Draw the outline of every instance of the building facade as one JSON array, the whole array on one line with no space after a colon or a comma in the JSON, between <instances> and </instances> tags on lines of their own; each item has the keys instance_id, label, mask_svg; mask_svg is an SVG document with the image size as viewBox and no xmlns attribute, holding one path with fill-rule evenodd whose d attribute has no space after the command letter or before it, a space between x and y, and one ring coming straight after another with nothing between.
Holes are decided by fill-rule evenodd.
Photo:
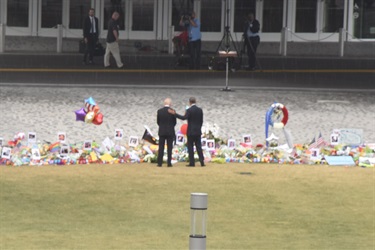
<instances>
[{"instance_id":1,"label":"building facade","mask_svg":"<svg viewBox=\"0 0 375 250\"><path fill-rule=\"evenodd\" d=\"M222 37L227 26L231 32L233 39L239 41L242 37L242 30L244 19L247 13L254 12L261 25L261 41L280 42L281 28L288 27L288 41L338 41L339 29L344 28L347 32L346 41L375 41L375 0L0 0L0 23L6 24L6 36L15 36L51 37L56 35L56 28L58 24L63 24L63 36L67 38L82 38L82 23L90 7L96 8L96 15L100 21L100 37L105 39L107 31L107 24L112 12L116 10L120 13L120 38L132 40L169 40L173 34L169 34L171 25L177 32L180 28L178 24L181 16L190 13L193 9L201 21L202 41L219 41Z\"/></svg>"}]
</instances>

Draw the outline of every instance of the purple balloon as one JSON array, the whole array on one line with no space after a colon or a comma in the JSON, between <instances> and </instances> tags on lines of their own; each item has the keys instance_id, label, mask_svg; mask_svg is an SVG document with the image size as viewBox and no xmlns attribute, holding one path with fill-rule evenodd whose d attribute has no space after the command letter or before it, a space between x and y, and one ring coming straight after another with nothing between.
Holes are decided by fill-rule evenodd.
<instances>
[{"instance_id":1,"label":"purple balloon","mask_svg":"<svg viewBox=\"0 0 375 250\"><path fill-rule=\"evenodd\" d=\"M86 112L83 107L82 109L81 107L81 109L74 111L76 115L76 121L80 121L84 122L85 120Z\"/></svg>"}]
</instances>

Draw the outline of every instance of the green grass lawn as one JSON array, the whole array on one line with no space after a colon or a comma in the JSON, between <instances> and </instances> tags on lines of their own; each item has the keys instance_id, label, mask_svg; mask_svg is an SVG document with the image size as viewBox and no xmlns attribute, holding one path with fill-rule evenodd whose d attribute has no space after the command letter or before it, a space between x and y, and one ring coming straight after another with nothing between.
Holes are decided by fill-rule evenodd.
<instances>
[{"instance_id":1,"label":"green grass lawn","mask_svg":"<svg viewBox=\"0 0 375 250\"><path fill-rule=\"evenodd\" d=\"M158 168L153 164L52 166L38 167L0 167L0 249L187 249L190 223L190 192L208 192L207 249L375 249L375 170L356 167L331 167L324 165L305 166L301 165L233 164L210 164L205 168L186 168L182 162L171 168Z\"/></svg>"}]
</instances>

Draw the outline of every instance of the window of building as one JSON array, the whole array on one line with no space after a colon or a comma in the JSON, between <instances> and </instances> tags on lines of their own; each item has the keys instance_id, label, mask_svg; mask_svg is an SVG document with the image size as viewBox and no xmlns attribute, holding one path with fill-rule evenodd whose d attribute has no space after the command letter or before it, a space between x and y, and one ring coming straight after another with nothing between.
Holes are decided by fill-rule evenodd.
<instances>
[{"instance_id":1,"label":"window of building","mask_svg":"<svg viewBox=\"0 0 375 250\"><path fill-rule=\"evenodd\" d=\"M201 1L201 15L200 19L201 23L201 31L206 32L220 32L221 30L222 18L222 1L212 0L203 0L205 1Z\"/></svg>"},{"instance_id":2,"label":"window of building","mask_svg":"<svg viewBox=\"0 0 375 250\"><path fill-rule=\"evenodd\" d=\"M354 3L353 14L354 32L354 36L357 38L375 38L375 0L355 0Z\"/></svg>"},{"instance_id":3,"label":"window of building","mask_svg":"<svg viewBox=\"0 0 375 250\"><path fill-rule=\"evenodd\" d=\"M255 9L256 5L255 0L236 0L235 2L234 21L234 32L243 32L244 27L244 23L246 20L247 15L251 12L255 14L256 16Z\"/></svg>"},{"instance_id":4,"label":"window of building","mask_svg":"<svg viewBox=\"0 0 375 250\"><path fill-rule=\"evenodd\" d=\"M29 19L29 0L8 0L7 5L7 26L22 27L28 27Z\"/></svg>"},{"instance_id":5,"label":"window of building","mask_svg":"<svg viewBox=\"0 0 375 250\"><path fill-rule=\"evenodd\" d=\"M171 22L173 26L174 26L176 31L180 31L183 30L183 26L182 28L179 24L181 17L182 16L190 14L193 10L193 4L191 0L172 0L172 18Z\"/></svg>"},{"instance_id":6,"label":"window of building","mask_svg":"<svg viewBox=\"0 0 375 250\"><path fill-rule=\"evenodd\" d=\"M326 0L324 4L323 25L323 32L338 32L340 28L344 27L343 26L344 16L344 10L345 0Z\"/></svg>"},{"instance_id":7,"label":"window of building","mask_svg":"<svg viewBox=\"0 0 375 250\"><path fill-rule=\"evenodd\" d=\"M153 31L154 29L154 0L136 0L138 1L133 1L132 6L132 29L130 30L137 31Z\"/></svg>"},{"instance_id":8,"label":"window of building","mask_svg":"<svg viewBox=\"0 0 375 250\"><path fill-rule=\"evenodd\" d=\"M90 1L84 0L70 0L69 15L69 28L72 29L79 29L83 28L83 22L88 13L91 6Z\"/></svg>"},{"instance_id":9,"label":"window of building","mask_svg":"<svg viewBox=\"0 0 375 250\"><path fill-rule=\"evenodd\" d=\"M315 0L297 0L296 5L296 13L295 28L295 32L308 33L316 33L317 31L317 1Z\"/></svg>"},{"instance_id":10,"label":"window of building","mask_svg":"<svg viewBox=\"0 0 375 250\"><path fill-rule=\"evenodd\" d=\"M59 24L62 24L62 0L42 0L42 8L41 27L44 28L50 28L54 27Z\"/></svg>"},{"instance_id":11,"label":"window of building","mask_svg":"<svg viewBox=\"0 0 375 250\"><path fill-rule=\"evenodd\" d=\"M113 12L117 11L120 15L119 20L118 18L118 23L120 30L125 30L125 12L124 14L125 6L125 0L104 0L104 13L103 26L106 31L108 28L108 23L109 21L112 17Z\"/></svg>"},{"instance_id":12,"label":"window of building","mask_svg":"<svg viewBox=\"0 0 375 250\"><path fill-rule=\"evenodd\" d=\"M263 18L261 28L262 26L262 32L272 32L277 33L281 31L283 22L283 1L279 0L264 0L263 3Z\"/></svg>"}]
</instances>

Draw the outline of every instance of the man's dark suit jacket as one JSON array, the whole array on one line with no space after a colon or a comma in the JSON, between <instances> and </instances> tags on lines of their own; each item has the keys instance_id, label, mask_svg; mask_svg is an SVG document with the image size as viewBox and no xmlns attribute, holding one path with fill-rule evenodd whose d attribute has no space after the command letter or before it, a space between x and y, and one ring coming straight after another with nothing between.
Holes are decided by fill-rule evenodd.
<instances>
[{"instance_id":1,"label":"man's dark suit jacket","mask_svg":"<svg viewBox=\"0 0 375 250\"><path fill-rule=\"evenodd\" d=\"M183 120L188 120L188 124L187 135L190 136L201 136L201 128L203 124L203 110L195 105L192 105L188 110L187 108L185 115L183 116L176 114L176 117Z\"/></svg>"},{"instance_id":2,"label":"man's dark suit jacket","mask_svg":"<svg viewBox=\"0 0 375 250\"><path fill-rule=\"evenodd\" d=\"M176 117L168 112L169 107L164 107L160 109L159 109L157 113L157 123L159 126L158 136L175 136L175 130L174 128L176 124Z\"/></svg>"},{"instance_id":3,"label":"man's dark suit jacket","mask_svg":"<svg viewBox=\"0 0 375 250\"><path fill-rule=\"evenodd\" d=\"M83 30L83 35L86 39L91 33L90 33L91 31L91 20L89 16L88 16L84 19ZM99 22L97 17L94 17L95 21L95 26L96 34L97 36L99 32L99 28L98 24Z\"/></svg>"}]
</instances>

